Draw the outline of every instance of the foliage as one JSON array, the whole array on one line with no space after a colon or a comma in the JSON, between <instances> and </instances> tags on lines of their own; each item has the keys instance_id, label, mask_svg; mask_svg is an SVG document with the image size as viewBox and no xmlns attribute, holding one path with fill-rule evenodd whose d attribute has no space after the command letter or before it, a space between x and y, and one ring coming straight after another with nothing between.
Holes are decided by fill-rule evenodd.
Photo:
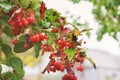
<instances>
[{"instance_id":1,"label":"foliage","mask_svg":"<svg viewBox=\"0 0 120 80\"><path fill-rule=\"evenodd\" d=\"M5 55L5 59L4 60L1 56L0 59L0 63L8 66L12 68L13 70L8 72L2 73L0 75L0 79L5 80L22 80L22 79L24 75L23 64L22 60L18 57L17 58L16 54L25 52L30 49L34 47L34 54L35 58L39 58L38 57L43 55L47 52L51 52L49 58L50 60L48 64L42 72L44 74L47 70L48 74L50 72L62 71L67 70L67 74L63 76L62 80L69 79L67 78L71 77L71 79L77 80L77 78L73 69L75 63L79 63L80 65L76 68L77 70L82 72L84 68L83 63L84 65L84 60L87 59L90 61L94 68L96 68L94 63L92 59L87 56L86 51L82 46L82 45L86 44L85 43L82 38L79 42L77 37L82 36L83 32L91 30L92 29L88 29L78 30L78 29L75 25L68 22L67 21L65 17L61 16L59 12L53 9L47 9L47 8L44 2L39 0L1 0L0 3L0 54L4 54ZM72 25L73 29L66 27L64 27L68 25ZM2 67L0 67L0 72L2 71Z\"/></svg>"},{"instance_id":2,"label":"foliage","mask_svg":"<svg viewBox=\"0 0 120 80\"><path fill-rule=\"evenodd\" d=\"M120 29L119 25L120 27L119 21L120 16L119 15L119 8L118 8L120 4L120 1L118 0L104 0L100 1L90 0L93 2L94 6L98 6L96 7L94 7L93 12L94 13L96 18L99 22L100 26L101 24L102 26L101 30L100 28L97 34L98 36L98 40L101 40L103 35L106 33L107 33L115 39L117 40L117 34L120 30Z\"/></svg>"},{"instance_id":3,"label":"foliage","mask_svg":"<svg viewBox=\"0 0 120 80\"><path fill-rule=\"evenodd\" d=\"M120 19L120 14L119 9L120 1L118 0L85 0L88 1L92 3L93 3L93 13L95 17L95 18L98 22L100 24L101 28L98 29L97 34L97 40L99 41L103 38L104 34L105 34L107 33L115 39L118 40L117 35L118 32L120 32L120 23L119 25ZM70 0L74 3L79 3L75 1L78 1L76 0Z\"/></svg>"}]
</instances>

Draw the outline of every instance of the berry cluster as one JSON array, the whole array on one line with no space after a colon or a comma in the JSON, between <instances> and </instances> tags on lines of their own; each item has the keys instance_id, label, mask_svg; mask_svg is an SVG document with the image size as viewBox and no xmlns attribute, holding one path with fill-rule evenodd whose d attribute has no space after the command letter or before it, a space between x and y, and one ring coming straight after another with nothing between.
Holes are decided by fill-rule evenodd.
<instances>
[{"instance_id":1,"label":"berry cluster","mask_svg":"<svg viewBox=\"0 0 120 80\"><path fill-rule=\"evenodd\" d=\"M81 49L77 49L76 54L76 62L78 62L83 63L85 59L84 57L86 56L83 54L82 55Z\"/></svg>"},{"instance_id":2,"label":"berry cluster","mask_svg":"<svg viewBox=\"0 0 120 80\"><path fill-rule=\"evenodd\" d=\"M43 41L44 39L48 40L50 38L48 36L44 35L41 33L36 33L38 34L31 35L30 38L30 42L35 43Z\"/></svg>"},{"instance_id":3,"label":"berry cluster","mask_svg":"<svg viewBox=\"0 0 120 80\"><path fill-rule=\"evenodd\" d=\"M18 39L16 39L12 41L12 44L16 45L18 43Z\"/></svg>"},{"instance_id":4,"label":"berry cluster","mask_svg":"<svg viewBox=\"0 0 120 80\"><path fill-rule=\"evenodd\" d=\"M77 80L77 77L75 75L71 74L65 74L62 78L62 80Z\"/></svg>"},{"instance_id":5,"label":"berry cluster","mask_svg":"<svg viewBox=\"0 0 120 80\"><path fill-rule=\"evenodd\" d=\"M49 55L50 60L47 67L42 71L43 75L47 70L47 72L51 71L54 72L59 71L63 72L66 68L67 67L65 63L64 59L66 55L65 53L60 53L59 51L55 53L51 53L50 57Z\"/></svg>"},{"instance_id":6,"label":"berry cluster","mask_svg":"<svg viewBox=\"0 0 120 80\"><path fill-rule=\"evenodd\" d=\"M58 43L58 47L61 51L62 50L66 47L71 47L71 43L66 41L65 39L60 39L59 41L58 39L57 45Z\"/></svg>"},{"instance_id":7,"label":"berry cluster","mask_svg":"<svg viewBox=\"0 0 120 80\"><path fill-rule=\"evenodd\" d=\"M56 70L63 72L65 68L65 67L62 63L58 62L54 62L52 67L50 69L51 71L56 72Z\"/></svg>"},{"instance_id":8,"label":"berry cluster","mask_svg":"<svg viewBox=\"0 0 120 80\"><path fill-rule=\"evenodd\" d=\"M49 52L53 51L53 47L50 45L46 44L42 44L41 47L43 50L44 51L48 51Z\"/></svg>"},{"instance_id":9,"label":"berry cluster","mask_svg":"<svg viewBox=\"0 0 120 80\"><path fill-rule=\"evenodd\" d=\"M78 68L77 66L77 70L82 72L84 69L84 68L81 64Z\"/></svg>"},{"instance_id":10,"label":"berry cluster","mask_svg":"<svg viewBox=\"0 0 120 80\"><path fill-rule=\"evenodd\" d=\"M12 25L12 32L14 36L21 34L19 33L22 32L24 28L27 28L30 23L34 23L35 21L34 13L32 10L32 13L30 13L28 12L25 16L25 10L22 8L18 8L18 9L14 11L12 15L8 21L8 24Z\"/></svg>"},{"instance_id":11,"label":"berry cluster","mask_svg":"<svg viewBox=\"0 0 120 80\"><path fill-rule=\"evenodd\" d=\"M85 59L85 55L80 51L83 49L79 48L78 48L76 52L76 56L75 61L79 63L79 64L81 64L77 67L77 70L82 72L84 69L83 65L81 65L82 63L83 64Z\"/></svg>"}]
</instances>

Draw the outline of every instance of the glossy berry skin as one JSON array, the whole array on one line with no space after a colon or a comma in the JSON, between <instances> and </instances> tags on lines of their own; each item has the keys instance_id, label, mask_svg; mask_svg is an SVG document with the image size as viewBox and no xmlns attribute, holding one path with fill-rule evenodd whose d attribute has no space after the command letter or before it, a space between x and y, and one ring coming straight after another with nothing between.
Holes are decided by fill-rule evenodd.
<instances>
[{"instance_id":1,"label":"glossy berry skin","mask_svg":"<svg viewBox=\"0 0 120 80\"><path fill-rule=\"evenodd\" d=\"M63 66L62 64L60 67L61 72L63 72L65 68L64 64Z\"/></svg>"},{"instance_id":2,"label":"glossy berry skin","mask_svg":"<svg viewBox=\"0 0 120 80\"><path fill-rule=\"evenodd\" d=\"M65 68L66 67L59 62L54 62L53 67L57 70L63 72Z\"/></svg>"},{"instance_id":3,"label":"glossy berry skin","mask_svg":"<svg viewBox=\"0 0 120 80\"><path fill-rule=\"evenodd\" d=\"M37 33L35 36L35 41L36 43L40 41L39 36Z\"/></svg>"},{"instance_id":4,"label":"glossy berry skin","mask_svg":"<svg viewBox=\"0 0 120 80\"><path fill-rule=\"evenodd\" d=\"M12 29L12 34L15 36L20 35L18 34L25 32L23 30L28 27L28 25L35 22L35 19L34 12L31 8L29 12L28 11L28 10L25 10L25 9L21 7L22 8L19 8L13 12L11 17L9 18L8 23L8 24L13 26L11 27L15 29ZM25 14L26 11L28 12L26 13Z\"/></svg>"},{"instance_id":5,"label":"glossy berry skin","mask_svg":"<svg viewBox=\"0 0 120 80\"><path fill-rule=\"evenodd\" d=\"M56 68L50 68L50 71L55 72L56 72Z\"/></svg>"},{"instance_id":6,"label":"glossy berry skin","mask_svg":"<svg viewBox=\"0 0 120 80\"><path fill-rule=\"evenodd\" d=\"M79 71L83 72L84 68L83 66L80 66L76 69Z\"/></svg>"},{"instance_id":7,"label":"glossy berry skin","mask_svg":"<svg viewBox=\"0 0 120 80\"><path fill-rule=\"evenodd\" d=\"M56 69L60 69L60 67L61 63L59 62L54 62L54 66Z\"/></svg>"},{"instance_id":8,"label":"glossy berry skin","mask_svg":"<svg viewBox=\"0 0 120 80\"><path fill-rule=\"evenodd\" d=\"M14 40L13 39L12 44L16 45L18 42L17 38L16 40Z\"/></svg>"},{"instance_id":9,"label":"glossy berry skin","mask_svg":"<svg viewBox=\"0 0 120 80\"><path fill-rule=\"evenodd\" d=\"M22 21L24 27L27 28L29 24L27 19L23 18Z\"/></svg>"},{"instance_id":10,"label":"glossy berry skin","mask_svg":"<svg viewBox=\"0 0 120 80\"><path fill-rule=\"evenodd\" d=\"M65 74L62 78L62 80L77 80L77 77L75 75L71 74Z\"/></svg>"},{"instance_id":11,"label":"glossy berry skin","mask_svg":"<svg viewBox=\"0 0 120 80\"><path fill-rule=\"evenodd\" d=\"M42 44L41 47L44 51L49 51L47 52L53 51L53 47L50 45L46 44Z\"/></svg>"},{"instance_id":12,"label":"glossy berry skin","mask_svg":"<svg viewBox=\"0 0 120 80\"><path fill-rule=\"evenodd\" d=\"M49 38L49 36L44 36L44 39L48 40Z\"/></svg>"},{"instance_id":13,"label":"glossy berry skin","mask_svg":"<svg viewBox=\"0 0 120 80\"><path fill-rule=\"evenodd\" d=\"M30 47L29 46L26 42L24 45L25 50L26 49Z\"/></svg>"},{"instance_id":14,"label":"glossy berry skin","mask_svg":"<svg viewBox=\"0 0 120 80\"><path fill-rule=\"evenodd\" d=\"M41 33L36 33L38 34L31 35L29 41L33 43L37 43L43 41L44 39L48 40L49 38L49 36L44 35Z\"/></svg>"},{"instance_id":15,"label":"glossy berry skin","mask_svg":"<svg viewBox=\"0 0 120 80\"><path fill-rule=\"evenodd\" d=\"M56 33L58 32L58 29L55 29L51 30L51 32Z\"/></svg>"},{"instance_id":16,"label":"glossy berry skin","mask_svg":"<svg viewBox=\"0 0 120 80\"><path fill-rule=\"evenodd\" d=\"M68 42L64 39L60 39L59 41L58 39L57 45L58 43L58 47L61 51L62 50L66 47L70 47L70 43Z\"/></svg>"},{"instance_id":17,"label":"glossy berry skin","mask_svg":"<svg viewBox=\"0 0 120 80\"><path fill-rule=\"evenodd\" d=\"M30 42L35 43L35 38L36 40L35 35L32 35L30 38Z\"/></svg>"},{"instance_id":18,"label":"glossy berry skin","mask_svg":"<svg viewBox=\"0 0 120 80\"><path fill-rule=\"evenodd\" d=\"M36 20L32 17L27 17L28 22L30 23L34 23L35 21Z\"/></svg>"}]
</instances>

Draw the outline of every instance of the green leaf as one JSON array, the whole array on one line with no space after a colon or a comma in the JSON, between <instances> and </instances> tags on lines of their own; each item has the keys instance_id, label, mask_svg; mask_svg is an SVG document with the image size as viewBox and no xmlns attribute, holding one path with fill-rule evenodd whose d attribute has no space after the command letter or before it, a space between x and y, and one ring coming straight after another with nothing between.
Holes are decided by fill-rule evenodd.
<instances>
[{"instance_id":1,"label":"green leaf","mask_svg":"<svg viewBox=\"0 0 120 80\"><path fill-rule=\"evenodd\" d=\"M92 65L96 70L96 65L92 59L91 57L86 57L86 58Z\"/></svg>"},{"instance_id":2,"label":"green leaf","mask_svg":"<svg viewBox=\"0 0 120 80\"><path fill-rule=\"evenodd\" d=\"M25 8L29 8L28 7L33 9L37 9L40 5L40 0L20 0L21 5Z\"/></svg>"},{"instance_id":3,"label":"green leaf","mask_svg":"<svg viewBox=\"0 0 120 80\"><path fill-rule=\"evenodd\" d=\"M86 34L88 37L89 39L90 37L90 32L86 32Z\"/></svg>"},{"instance_id":4,"label":"green leaf","mask_svg":"<svg viewBox=\"0 0 120 80\"><path fill-rule=\"evenodd\" d=\"M57 17L59 17L60 13L59 14L56 10L52 9L47 9L45 12L45 18L49 21L51 22L55 22Z\"/></svg>"},{"instance_id":5,"label":"green leaf","mask_svg":"<svg viewBox=\"0 0 120 80\"><path fill-rule=\"evenodd\" d=\"M11 72L6 72L2 74L1 73L0 80L22 80L17 77L19 76L15 76L17 75Z\"/></svg>"},{"instance_id":6,"label":"green leaf","mask_svg":"<svg viewBox=\"0 0 120 80\"><path fill-rule=\"evenodd\" d=\"M0 36L0 45L2 42L2 38Z\"/></svg>"},{"instance_id":7,"label":"green leaf","mask_svg":"<svg viewBox=\"0 0 120 80\"><path fill-rule=\"evenodd\" d=\"M13 47L14 52L19 53L25 52L26 51L32 47L33 46L28 46L30 47L26 49L24 48L24 44L25 42L23 40L22 42L18 42L14 47L14 49Z\"/></svg>"},{"instance_id":8,"label":"green leaf","mask_svg":"<svg viewBox=\"0 0 120 80\"><path fill-rule=\"evenodd\" d=\"M39 8L40 6L40 0L33 0L35 1L32 6L33 9L35 10Z\"/></svg>"},{"instance_id":9,"label":"green leaf","mask_svg":"<svg viewBox=\"0 0 120 80\"><path fill-rule=\"evenodd\" d=\"M11 4L1 3L0 2L0 7L1 7L8 10L12 8L12 5Z\"/></svg>"},{"instance_id":10,"label":"green leaf","mask_svg":"<svg viewBox=\"0 0 120 80\"><path fill-rule=\"evenodd\" d=\"M72 0L73 3L79 3L81 1L79 0Z\"/></svg>"},{"instance_id":11,"label":"green leaf","mask_svg":"<svg viewBox=\"0 0 120 80\"><path fill-rule=\"evenodd\" d=\"M55 22L55 21L57 17L58 16L48 16L48 18L50 21L51 22Z\"/></svg>"},{"instance_id":12,"label":"green leaf","mask_svg":"<svg viewBox=\"0 0 120 80\"><path fill-rule=\"evenodd\" d=\"M39 52L41 48L40 47L41 43L37 43L35 44L34 44L35 56L37 59L39 56Z\"/></svg>"},{"instance_id":13,"label":"green leaf","mask_svg":"<svg viewBox=\"0 0 120 80\"><path fill-rule=\"evenodd\" d=\"M76 53L76 49L74 48L70 49L66 49L65 51L68 56L68 59L71 61L73 57Z\"/></svg>"},{"instance_id":14,"label":"green leaf","mask_svg":"<svg viewBox=\"0 0 120 80\"><path fill-rule=\"evenodd\" d=\"M6 57L10 57L12 54L13 56L12 49L9 45L5 44L2 44L2 50Z\"/></svg>"},{"instance_id":15,"label":"green leaf","mask_svg":"<svg viewBox=\"0 0 120 80\"><path fill-rule=\"evenodd\" d=\"M54 41L54 40L56 37L54 33L49 33L48 35L49 37L48 44L52 44Z\"/></svg>"},{"instance_id":16,"label":"green leaf","mask_svg":"<svg viewBox=\"0 0 120 80\"><path fill-rule=\"evenodd\" d=\"M86 50L84 49L80 51L80 56L86 57Z\"/></svg>"},{"instance_id":17,"label":"green leaf","mask_svg":"<svg viewBox=\"0 0 120 80\"><path fill-rule=\"evenodd\" d=\"M21 35L19 38L19 41L17 42L23 42L25 38L25 35Z\"/></svg>"},{"instance_id":18,"label":"green leaf","mask_svg":"<svg viewBox=\"0 0 120 80\"><path fill-rule=\"evenodd\" d=\"M9 37L13 37L11 28L7 26L3 29L3 30L5 34Z\"/></svg>"},{"instance_id":19,"label":"green leaf","mask_svg":"<svg viewBox=\"0 0 120 80\"><path fill-rule=\"evenodd\" d=\"M0 75L2 71L2 67L0 63Z\"/></svg>"},{"instance_id":20,"label":"green leaf","mask_svg":"<svg viewBox=\"0 0 120 80\"><path fill-rule=\"evenodd\" d=\"M16 77L19 77L20 80L24 75L23 64L20 58L16 57L12 57L8 59L8 65L10 66L14 69L14 73L18 76Z\"/></svg>"}]
</instances>

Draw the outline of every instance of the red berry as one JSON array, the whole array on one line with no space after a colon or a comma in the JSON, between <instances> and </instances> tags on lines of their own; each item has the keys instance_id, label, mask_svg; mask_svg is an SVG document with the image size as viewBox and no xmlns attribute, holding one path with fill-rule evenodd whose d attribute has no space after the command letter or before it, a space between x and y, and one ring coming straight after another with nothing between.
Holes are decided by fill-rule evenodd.
<instances>
[{"instance_id":1,"label":"red berry","mask_svg":"<svg viewBox=\"0 0 120 80\"><path fill-rule=\"evenodd\" d=\"M16 45L18 41L17 39L15 40L14 41L13 39L12 44Z\"/></svg>"},{"instance_id":2,"label":"red berry","mask_svg":"<svg viewBox=\"0 0 120 80\"><path fill-rule=\"evenodd\" d=\"M62 26L60 26L60 30L63 30L64 27Z\"/></svg>"},{"instance_id":3,"label":"red berry","mask_svg":"<svg viewBox=\"0 0 120 80\"><path fill-rule=\"evenodd\" d=\"M51 30L51 32L56 33L58 32L58 29L55 29Z\"/></svg>"},{"instance_id":4,"label":"red berry","mask_svg":"<svg viewBox=\"0 0 120 80\"><path fill-rule=\"evenodd\" d=\"M84 69L84 68L85 67L81 66L77 68L77 70L82 72Z\"/></svg>"},{"instance_id":5,"label":"red berry","mask_svg":"<svg viewBox=\"0 0 120 80\"><path fill-rule=\"evenodd\" d=\"M35 41L35 35L32 35L30 38L30 42L34 43Z\"/></svg>"},{"instance_id":6,"label":"red berry","mask_svg":"<svg viewBox=\"0 0 120 80\"><path fill-rule=\"evenodd\" d=\"M51 53L49 57L50 59L56 54L53 53Z\"/></svg>"},{"instance_id":7,"label":"red berry","mask_svg":"<svg viewBox=\"0 0 120 80\"><path fill-rule=\"evenodd\" d=\"M81 63L83 63L85 58L84 57L80 57L79 59Z\"/></svg>"},{"instance_id":8,"label":"red berry","mask_svg":"<svg viewBox=\"0 0 120 80\"><path fill-rule=\"evenodd\" d=\"M40 40L44 40L44 37L42 33L38 33L39 37Z\"/></svg>"},{"instance_id":9,"label":"red berry","mask_svg":"<svg viewBox=\"0 0 120 80\"><path fill-rule=\"evenodd\" d=\"M48 40L49 38L49 36L44 36L44 39Z\"/></svg>"},{"instance_id":10,"label":"red berry","mask_svg":"<svg viewBox=\"0 0 120 80\"><path fill-rule=\"evenodd\" d=\"M22 21L23 25L25 28L28 27L28 23L27 19L23 18Z\"/></svg>"},{"instance_id":11,"label":"red berry","mask_svg":"<svg viewBox=\"0 0 120 80\"><path fill-rule=\"evenodd\" d=\"M86 44L86 41L84 41L84 44Z\"/></svg>"},{"instance_id":12,"label":"red berry","mask_svg":"<svg viewBox=\"0 0 120 80\"><path fill-rule=\"evenodd\" d=\"M56 68L50 68L50 71L55 72L56 72Z\"/></svg>"},{"instance_id":13,"label":"red berry","mask_svg":"<svg viewBox=\"0 0 120 80\"><path fill-rule=\"evenodd\" d=\"M25 43L24 46L25 49L29 48L29 45Z\"/></svg>"},{"instance_id":14,"label":"red berry","mask_svg":"<svg viewBox=\"0 0 120 80\"><path fill-rule=\"evenodd\" d=\"M62 80L77 80L77 77L75 75L71 74L65 74L62 78Z\"/></svg>"},{"instance_id":15,"label":"red berry","mask_svg":"<svg viewBox=\"0 0 120 80\"><path fill-rule=\"evenodd\" d=\"M61 65L60 68L61 71L63 72L65 68L65 66L63 65Z\"/></svg>"},{"instance_id":16,"label":"red berry","mask_svg":"<svg viewBox=\"0 0 120 80\"><path fill-rule=\"evenodd\" d=\"M39 42L40 41L39 36L37 33L35 36L35 42Z\"/></svg>"},{"instance_id":17,"label":"red berry","mask_svg":"<svg viewBox=\"0 0 120 80\"><path fill-rule=\"evenodd\" d=\"M61 66L60 62L54 62L54 66L58 71L60 68L60 64Z\"/></svg>"},{"instance_id":18,"label":"red berry","mask_svg":"<svg viewBox=\"0 0 120 80\"><path fill-rule=\"evenodd\" d=\"M19 27L21 28L23 24L21 19L18 19L15 24Z\"/></svg>"},{"instance_id":19,"label":"red berry","mask_svg":"<svg viewBox=\"0 0 120 80\"><path fill-rule=\"evenodd\" d=\"M77 77L75 75L71 74L70 75L70 80L77 80Z\"/></svg>"},{"instance_id":20,"label":"red berry","mask_svg":"<svg viewBox=\"0 0 120 80\"><path fill-rule=\"evenodd\" d=\"M28 22L30 23L34 23L35 21L36 20L32 17L27 17Z\"/></svg>"}]
</instances>

